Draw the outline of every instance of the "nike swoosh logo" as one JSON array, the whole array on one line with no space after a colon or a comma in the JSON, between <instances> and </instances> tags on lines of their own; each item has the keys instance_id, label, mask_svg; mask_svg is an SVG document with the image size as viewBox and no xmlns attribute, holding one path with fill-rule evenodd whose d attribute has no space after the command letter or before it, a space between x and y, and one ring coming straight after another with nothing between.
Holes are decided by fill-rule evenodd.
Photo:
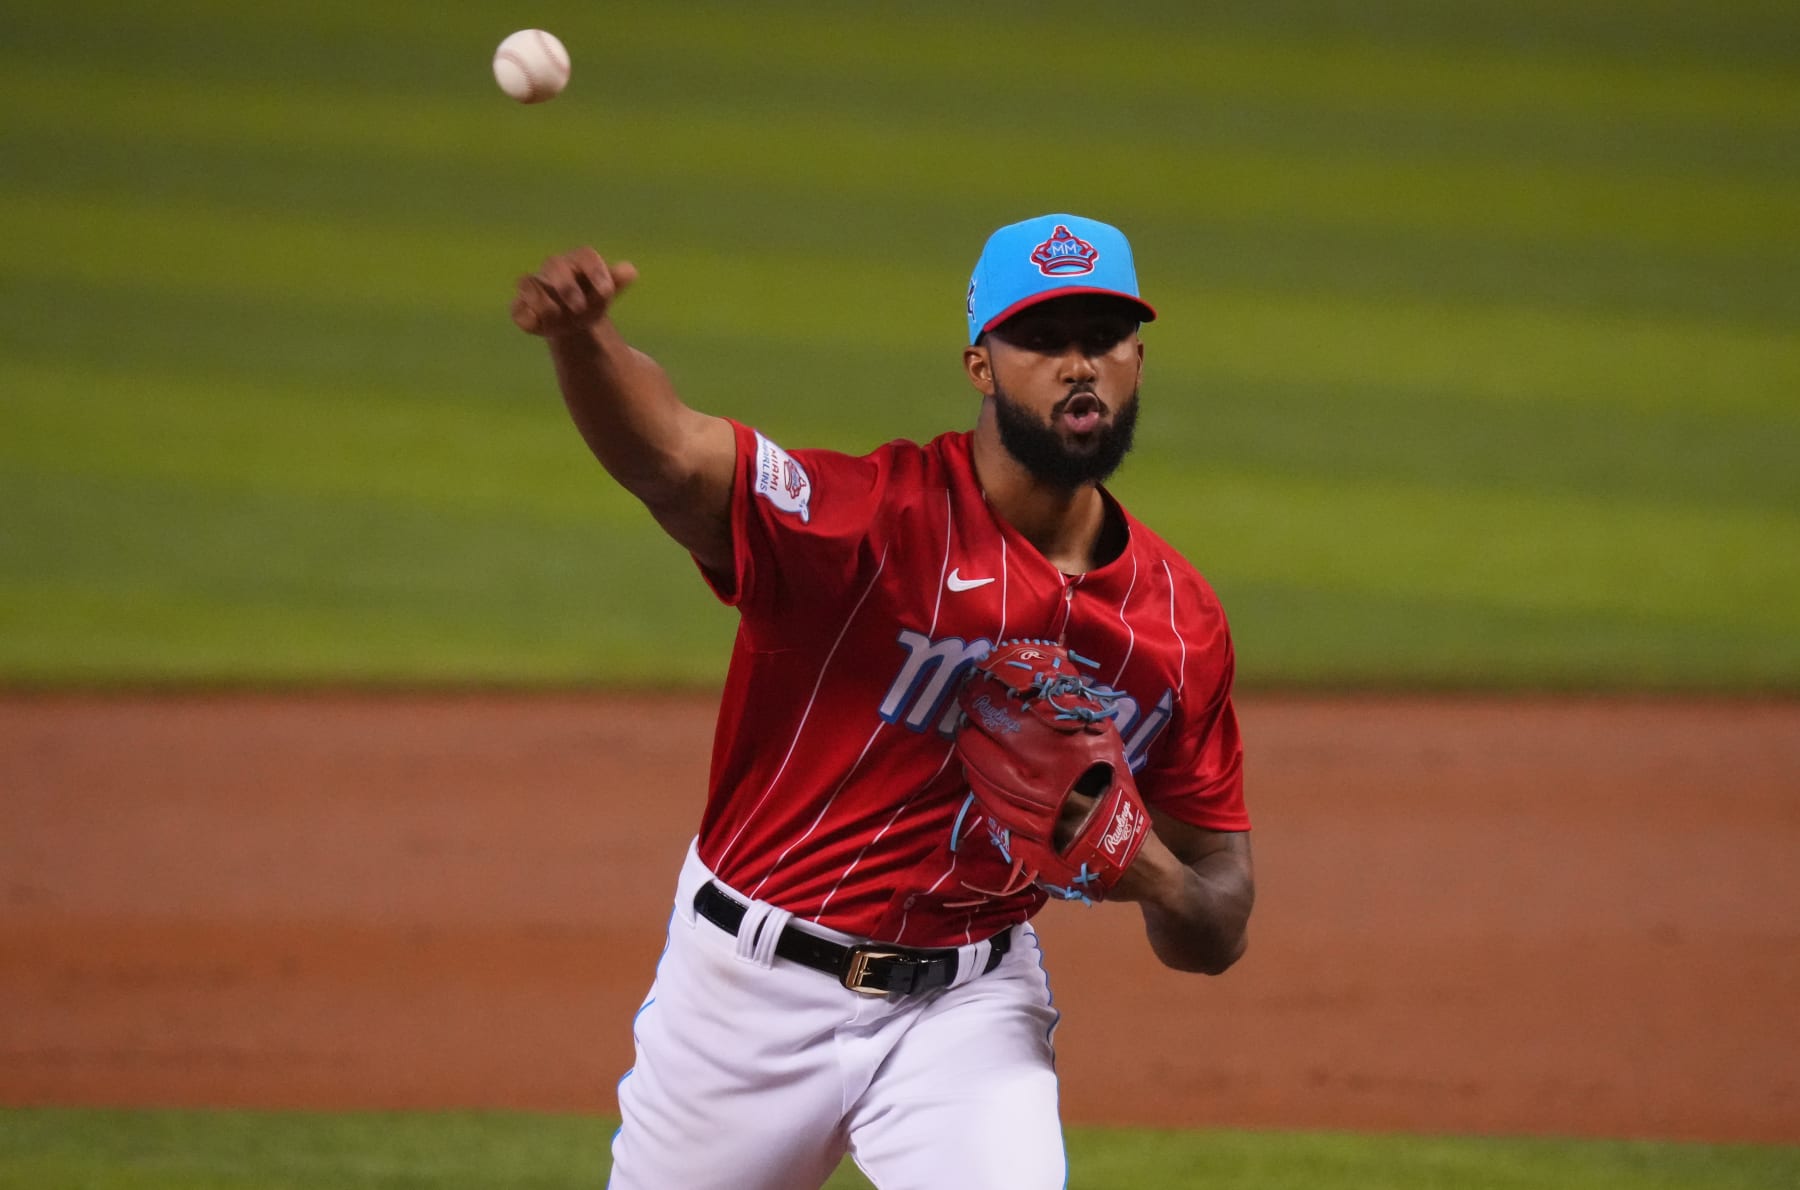
<instances>
[{"instance_id":1,"label":"nike swoosh logo","mask_svg":"<svg viewBox=\"0 0 1800 1190\"><path fill-rule=\"evenodd\" d=\"M947 579L947 585L952 592L963 592L984 586L996 580L992 577L973 579L963 579L959 573L959 568L955 568L950 573Z\"/></svg>"}]
</instances>

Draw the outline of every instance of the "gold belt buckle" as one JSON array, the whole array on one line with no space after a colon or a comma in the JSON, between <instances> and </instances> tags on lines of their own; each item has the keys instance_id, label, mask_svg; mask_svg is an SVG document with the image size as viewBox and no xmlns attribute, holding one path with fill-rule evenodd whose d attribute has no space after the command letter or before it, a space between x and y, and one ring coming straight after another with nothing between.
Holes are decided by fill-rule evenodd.
<instances>
[{"instance_id":1,"label":"gold belt buckle","mask_svg":"<svg viewBox=\"0 0 1800 1190\"><path fill-rule=\"evenodd\" d=\"M867 987L863 985L870 963L878 959L903 957L901 952L860 947L854 947L851 953L849 965L841 981L846 988L859 994L874 996L886 996L890 994L887 989Z\"/></svg>"}]
</instances>

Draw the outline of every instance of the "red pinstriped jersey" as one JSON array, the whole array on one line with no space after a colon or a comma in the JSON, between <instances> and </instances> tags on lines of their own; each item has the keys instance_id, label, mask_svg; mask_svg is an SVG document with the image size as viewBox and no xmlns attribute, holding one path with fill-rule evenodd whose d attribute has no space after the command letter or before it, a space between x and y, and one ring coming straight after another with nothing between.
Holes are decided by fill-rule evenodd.
<instances>
[{"instance_id":1,"label":"red pinstriped jersey","mask_svg":"<svg viewBox=\"0 0 1800 1190\"><path fill-rule=\"evenodd\" d=\"M732 887L849 934L915 946L955 945L980 940L1035 913L1046 897L1037 888L999 899L972 890L1001 887L1007 866L964 806L968 791L952 748L956 684L993 643L1015 637L1056 639L1096 665L1086 676L1118 697L1116 717L1141 794L1149 805L1178 820L1215 830L1246 830L1239 731L1230 696L1233 656L1225 617L1211 588L1179 554L1114 502L1130 533L1122 555L1084 575L1064 575L991 510L974 476L969 433L946 434L924 445L894 441L861 458L823 450L784 451L754 430L734 423L738 455L732 506L733 574L706 576L721 599L741 612L715 736L708 798L699 835L699 857Z\"/></svg>"}]
</instances>

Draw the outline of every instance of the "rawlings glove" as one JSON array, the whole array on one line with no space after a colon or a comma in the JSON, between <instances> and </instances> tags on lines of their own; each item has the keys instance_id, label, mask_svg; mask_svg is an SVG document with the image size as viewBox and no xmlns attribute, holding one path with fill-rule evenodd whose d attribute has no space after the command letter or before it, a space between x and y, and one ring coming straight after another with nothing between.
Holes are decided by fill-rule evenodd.
<instances>
[{"instance_id":1,"label":"rawlings glove","mask_svg":"<svg viewBox=\"0 0 1800 1190\"><path fill-rule=\"evenodd\" d=\"M990 838L1012 867L1002 888L976 890L997 896L1011 895L1035 883L1057 898L1095 902L1105 899L1132 862L1149 830L1149 817L1135 785L1111 711L1113 701L1086 684L1077 669L1076 658L1055 642L1015 640L1003 642L972 671L957 695L961 711L955 746L972 793L963 813L977 804L987 820ZM1055 846L1057 825L1072 791L1095 800L1065 848Z\"/></svg>"}]
</instances>

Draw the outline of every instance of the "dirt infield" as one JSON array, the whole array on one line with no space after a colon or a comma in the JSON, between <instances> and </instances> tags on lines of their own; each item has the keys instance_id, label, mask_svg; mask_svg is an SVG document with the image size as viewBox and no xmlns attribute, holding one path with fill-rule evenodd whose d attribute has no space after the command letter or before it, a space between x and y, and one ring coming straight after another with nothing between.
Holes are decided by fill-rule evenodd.
<instances>
[{"instance_id":1,"label":"dirt infield","mask_svg":"<svg viewBox=\"0 0 1800 1190\"><path fill-rule=\"evenodd\" d=\"M615 1082L630 1063L629 1023L660 951L675 871L699 811L714 703L708 699L575 697L14 698L0 698L0 1103L389 1107L484 1106L611 1112ZM1052 908L1041 920L1058 1005L1065 1116L1075 1122L1800 1140L1800 705L1253 698L1243 702L1261 894L1247 960L1220 981L1177 975L1155 965L1131 907Z\"/></svg>"}]
</instances>

